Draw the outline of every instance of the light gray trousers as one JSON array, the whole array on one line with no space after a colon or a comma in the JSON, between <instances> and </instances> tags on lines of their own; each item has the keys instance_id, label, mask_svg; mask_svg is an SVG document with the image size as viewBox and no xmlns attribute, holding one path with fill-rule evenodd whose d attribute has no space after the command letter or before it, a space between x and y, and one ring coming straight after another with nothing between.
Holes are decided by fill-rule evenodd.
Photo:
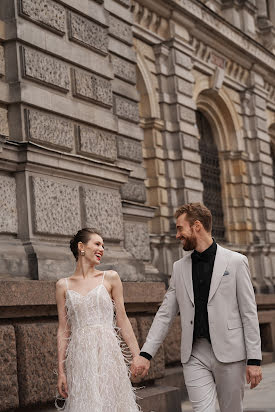
<instances>
[{"instance_id":1,"label":"light gray trousers","mask_svg":"<svg viewBox=\"0 0 275 412\"><path fill-rule=\"evenodd\" d=\"M183 369L184 377L190 401L195 412L215 412L216 397L218 397L219 404L221 412L243 412L243 402L246 367L246 360L230 363L222 363L217 360L213 352L211 344L205 339L197 339L194 343L191 356L188 362L183 365Z\"/></svg>"}]
</instances>

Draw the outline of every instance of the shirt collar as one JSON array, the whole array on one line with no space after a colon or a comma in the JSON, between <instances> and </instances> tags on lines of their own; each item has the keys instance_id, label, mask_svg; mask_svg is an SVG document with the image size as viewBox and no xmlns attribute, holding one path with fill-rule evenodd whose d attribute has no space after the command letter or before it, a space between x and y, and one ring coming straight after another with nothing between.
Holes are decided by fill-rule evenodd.
<instances>
[{"instance_id":1,"label":"shirt collar","mask_svg":"<svg viewBox=\"0 0 275 412\"><path fill-rule=\"evenodd\" d=\"M213 240L212 244L205 250L202 252L201 253L196 250L193 251L192 255L194 255L204 260L206 259L206 260L210 258L212 256L216 254L217 246L217 244L214 238L212 238Z\"/></svg>"}]
</instances>

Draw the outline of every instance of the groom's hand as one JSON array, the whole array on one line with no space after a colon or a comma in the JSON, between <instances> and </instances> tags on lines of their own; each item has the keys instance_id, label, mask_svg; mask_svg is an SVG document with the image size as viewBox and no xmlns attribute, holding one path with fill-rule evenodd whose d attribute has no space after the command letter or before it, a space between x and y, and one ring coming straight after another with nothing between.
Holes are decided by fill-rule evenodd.
<instances>
[{"instance_id":1,"label":"groom's hand","mask_svg":"<svg viewBox=\"0 0 275 412\"><path fill-rule=\"evenodd\" d=\"M246 371L246 377L248 385L250 382L250 389L252 389L256 387L260 382L262 379L262 370L260 366L248 365L247 364Z\"/></svg>"},{"instance_id":2,"label":"groom's hand","mask_svg":"<svg viewBox=\"0 0 275 412\"><path fill-rule=\"evenodd\" d=\"M139 377L144 378L148 373L150 366L150 361L142 356L138 355L134 357L131 366L131 371L134 377L141 376Z\"/></svg>"}]
</instances>

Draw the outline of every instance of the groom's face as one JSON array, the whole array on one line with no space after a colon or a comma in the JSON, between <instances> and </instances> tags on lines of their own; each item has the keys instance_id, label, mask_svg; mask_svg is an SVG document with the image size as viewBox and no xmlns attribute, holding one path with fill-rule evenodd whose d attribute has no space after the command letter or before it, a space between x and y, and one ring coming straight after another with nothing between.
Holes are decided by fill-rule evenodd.
<instances>
[{"instance_id":1,"label":"groom's face","mask_svg":"<svg viewBox=\"0 0 275 412\"><path fill-rule=\"evenodd\" d=\"M182 242L183 248L185 251L189 251L195 249L197 245L197 241L193 225L191 228L190 223L186 220L186 214L182 214L177 218L176 225L177 231L176 238Z\"/></svg>"}]
</instances>

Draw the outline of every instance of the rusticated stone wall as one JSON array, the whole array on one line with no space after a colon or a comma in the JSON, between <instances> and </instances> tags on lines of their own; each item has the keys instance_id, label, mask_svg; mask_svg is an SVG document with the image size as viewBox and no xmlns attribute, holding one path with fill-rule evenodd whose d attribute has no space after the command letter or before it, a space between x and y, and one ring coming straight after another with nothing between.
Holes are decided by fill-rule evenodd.
<instances>
[{"instance_id":1,"label":"rusticated stone wall","mask_svg":"<svg viewBox=\"0 0 275 412\"><path fill-rule=\"evenodd\" d=\"M103 2L88 0L83 1L5 0L0 5L0 20L4 33L0 41L0 88L10 92L1 94L0 113L0 126L1 142L6 141L1 156L2 161L0 171L4 176L0 184L3 199L1 203L0 242L8 239L26 271L19 274L12 264L7 264L3 277L21 276L42 279L66 276L74 270L73 258L69 256L68 241L79 228L90 225L101 229L110 252L103 263L103 267L118 267L122 278L144 279L150 272L148 264L151 258L147 223L154 211L145 204L146 199L142 150L143 131L139 126L138 94L136 90L136 57L133 49L132 16L129 2L110 0ZM146 253L139 253L140 243L132 230L125 236L128 224L134 224L137 218L142 226L142 241Z\"/></svg>"}]
</instances>

